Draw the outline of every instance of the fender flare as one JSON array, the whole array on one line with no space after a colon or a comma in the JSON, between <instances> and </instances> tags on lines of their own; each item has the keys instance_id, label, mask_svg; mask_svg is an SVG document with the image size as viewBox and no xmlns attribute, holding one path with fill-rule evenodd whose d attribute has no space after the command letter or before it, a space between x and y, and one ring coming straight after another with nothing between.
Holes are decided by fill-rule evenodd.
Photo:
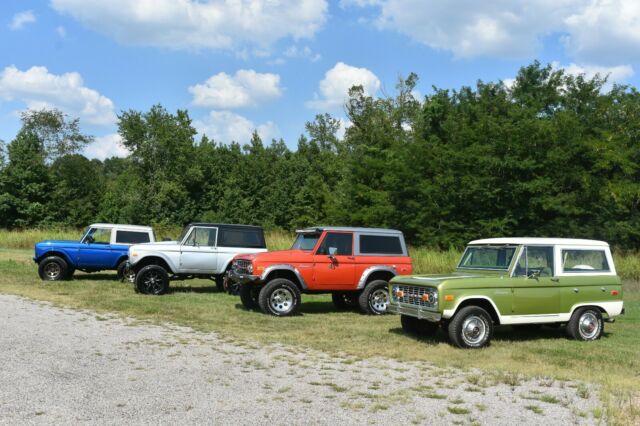
<instances>
[{"instance_id":1,"label":"fender flare","mask_svg":"<svg viewBox=\"0 0 640 426\"><path fill-rule=\"evenodd\" d=\"M274 264L276 265L271 265L266 268L265 269L260 276L260 281L263 281L268 277L270 273L280 270L285 270L291 272L295 275L299 282L303 290L307 290L308 287L304 279L300 273L298 269L291 265L287 264Z\"/></svg>"},{"instance_id":2,"label":"fender flare","mask_svg":"<svg viewBox=\"0 0 640 426\"><path fill-rule=\"evenodd\" d=\"M382 271L383 272L388 272L395 276L397 275L397 271L394 267L388 266L378 265L376 266L372 266L365 269L362 274L358 282L357 288L358 290L363 289L368 280L369 276L374 273Z\"/></svg>"},{"instance_id":3,"label":"fender flare","mask_svg":"<svg viewBox=\"0 0 640 426\"><path fill-rule=\"evenodd\" d=\"M500 324L503 324L503 317L493 300L488 297L481 295L472 295L468 296L465 296L459 300L456 304L454 308L445 310L443 312L442 317L446 319L452 318L456 313L463 302L470 299L479 299L484 300L489 302L495 311L498 318Z\"/></svg>"}]
</instances>

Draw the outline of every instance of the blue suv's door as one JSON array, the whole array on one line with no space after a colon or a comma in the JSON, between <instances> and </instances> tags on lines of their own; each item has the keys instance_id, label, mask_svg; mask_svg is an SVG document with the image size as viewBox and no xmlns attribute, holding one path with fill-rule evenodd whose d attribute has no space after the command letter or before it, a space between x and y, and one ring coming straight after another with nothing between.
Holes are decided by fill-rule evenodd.
<instances>
[{"instance_id":1,"label":"blue suv's door","mask_svg":"<svg viewBox=\"0 0 640 426\"><path fill-rule=\"evenodd\" d=\"M113 268L120 251L113 250L111 243L111 229L107 228L91 228L84 237L78 253L78 266L81 268L91 268L100 269Z\"/></svg>"}]
</instances>

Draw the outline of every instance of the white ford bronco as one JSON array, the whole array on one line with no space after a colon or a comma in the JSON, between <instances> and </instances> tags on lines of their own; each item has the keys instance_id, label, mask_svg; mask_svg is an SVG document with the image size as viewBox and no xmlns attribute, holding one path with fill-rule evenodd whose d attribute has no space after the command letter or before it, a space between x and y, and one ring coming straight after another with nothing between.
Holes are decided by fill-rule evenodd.
<instances>
[{"instance_id":1,"label":"white ford bronco","mask_svg":"<svg viewBox=\"0 0 640 426\"><path fill-rule=\"evenodd\" d=\"M206 278L214 280L219 290L223 291L223 277L230 267L231 261L237 254L266 252L266 247L263 229L257 226L201 223L193 223L186 226L177 241L171 241L134 245L129 248L129 267L134 274L135 290L141 293L158 295L167 292L170 280L180 280L196 278Z\"/></svg>"}]
</instances>

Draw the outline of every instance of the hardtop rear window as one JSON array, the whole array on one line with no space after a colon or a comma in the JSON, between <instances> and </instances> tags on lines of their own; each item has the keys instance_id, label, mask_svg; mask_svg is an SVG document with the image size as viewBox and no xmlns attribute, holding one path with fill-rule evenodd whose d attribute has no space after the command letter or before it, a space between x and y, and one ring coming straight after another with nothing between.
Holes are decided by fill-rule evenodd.
<instances>
[{"instance_id":1,"label":"hardtop rear window","mask_svg":"<svg viewBox=\"0 0 640 426\"><path fill-rule=\"evenodd\" d=\"M359 249L361 254L373 254L396 255L403 255L404 253L399 236L369 235L360 235L359 240Z\"/></svg>"},{"instance_id":2,"label":"hardtop rear window","mask_svg":"<svg viewBox=\"0 0 640 426\"><path fill-rule=\"evenodd\" d=\"M266 246L262 229L251 229L229 228L220 227L219 231L218 242L218 246L225 247L262 248L266 248Z\"/></svg>"},{"instance_id":3,"label":"hardtop rear window","mask_svg":"<svg viewBox=\"0 0 640 426\"><path fill-rule=\"evenodd\" d=\"M562 249L562 256L561 254L563 272L574 273L605 272L610 272L610 269L606 254L604 250L592 249Z\"/></svg>"},{"instance_id":4,"label":"hardtop rear window","mask_svg":"<svg viewBox=\"0 0 640 426\"><path fill-rule=\"evenodd\" d=\"M135 244L146 243L150 242L150 237L148 232L142 231L134 231L116 230L116 243L125 244Z\"/></svg>"}]
</instances>

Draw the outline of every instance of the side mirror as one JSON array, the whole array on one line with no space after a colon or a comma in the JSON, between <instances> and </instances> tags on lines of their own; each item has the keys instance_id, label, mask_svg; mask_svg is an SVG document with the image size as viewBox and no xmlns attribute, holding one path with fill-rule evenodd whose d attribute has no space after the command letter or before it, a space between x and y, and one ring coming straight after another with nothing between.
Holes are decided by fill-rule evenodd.
<instances>
[{"instance_id":1,"label":"side mirror","mask_svg":"<svg viewBox=\"0 0 640 426\"><path fill-rule=\"evenodd\" d=\"M338 249L335 247L329 247L328 251L329 253L329 255L327 255L331 258L334 258L337 253Z\"/></svg>"}]
</instances>

